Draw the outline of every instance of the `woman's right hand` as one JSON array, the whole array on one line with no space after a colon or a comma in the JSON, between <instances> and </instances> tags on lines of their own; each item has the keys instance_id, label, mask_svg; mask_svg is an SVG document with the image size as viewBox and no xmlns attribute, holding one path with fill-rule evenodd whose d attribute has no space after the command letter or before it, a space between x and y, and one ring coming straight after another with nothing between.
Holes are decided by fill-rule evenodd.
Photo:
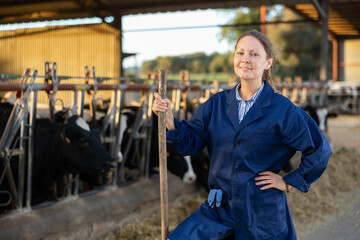
<instances>
[{"instance_id":1,"label":"woman's right hand","mask_svg":"<svg viewBox=\"0 0 360 240\"><path fill-rule=\"evenodd\" d=\"M155 99L153 103L152 108L153 112L157 115L161 112L166 112L166 126L168 130L175 130L174 117L171 110L171 104L170 100L166 98L164 100L156 91L154 94Z\"/></svg>"},{"instance_id":2,"label":"woman's right hand","mask_svg":"<svg viewBox=\"0 0 360 240\"><path fill-rule=\"evenodd\" d=\"M161 112L171 113L171 104L170 100L166 98L164 99L158 94L160 93L155 92L154 95L155 98L152 107L152 109L156 115L158 115L160 111Z\"/></svg>"}]
</instances>

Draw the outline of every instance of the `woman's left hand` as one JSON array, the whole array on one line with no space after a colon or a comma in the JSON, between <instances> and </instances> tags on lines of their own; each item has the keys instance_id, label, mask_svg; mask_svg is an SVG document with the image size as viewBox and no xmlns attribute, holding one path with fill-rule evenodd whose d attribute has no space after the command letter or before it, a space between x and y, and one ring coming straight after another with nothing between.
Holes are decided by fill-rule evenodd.
<instances>
[{"instance_id":1,"label":"woman's left hand","mask_svg":"<svg viewBox=\"0 0 360 240\"><path fill-rule=\"evenodd\" d=\"M260 190L265 190L270 188L274 188L282 191L286 191L286 186L284 181L281 176L277 174L270 171L266 171L259 173L259 176L254 179L258 182L256 182L256 185L265 185L261 187ZM289 190L290 188L292 186L289 186Z\"/></svg>"}]
</instances>

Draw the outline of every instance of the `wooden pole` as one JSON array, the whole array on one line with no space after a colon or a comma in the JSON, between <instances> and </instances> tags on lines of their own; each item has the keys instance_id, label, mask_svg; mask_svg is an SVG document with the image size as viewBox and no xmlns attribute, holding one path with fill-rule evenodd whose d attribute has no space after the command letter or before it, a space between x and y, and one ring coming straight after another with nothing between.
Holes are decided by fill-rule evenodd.
<instances>
[{"instance_id":1,"label":"wooden pole","mask_svg":"<svg viewBox=\"0 0 360 240\"><path fill-rule=\"evenodd\" d=\"M166 113L160 113L158 119L158 124L159 146L159 160L160 182L160 192L161 214L161 229L162 240L166 240L168 233L168 189L167 166L167 161L166 138ZM166 70L161 68L159 79L159 93L162 98L166 98Z\"/></svg>"}]
</instances>

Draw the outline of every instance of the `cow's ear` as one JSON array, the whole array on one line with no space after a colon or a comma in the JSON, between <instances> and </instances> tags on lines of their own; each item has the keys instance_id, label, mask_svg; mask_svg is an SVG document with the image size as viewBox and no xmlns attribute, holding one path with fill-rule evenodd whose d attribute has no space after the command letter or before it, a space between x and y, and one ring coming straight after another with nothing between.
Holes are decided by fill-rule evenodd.
<instances>
[{"instance_id":1,"label":"cow's ear","mask_svg":"<svg viewBox=\"0 0 360 240\"><path fill-rule=\"evenodd\" d=\"M68 117L68 111L65 111L64 110L57 112L55 115L55 121L58 123L62 123L60 124L66 123L66 121Z\"/></svg>"},{"instance_id":2,"label":"cow's ear","mask_svg":"<svg viewBox=\"0 0 360 240\"><path fill-rule=\"evenodd\" d=\"M63 111L63 114L62 115L63 119L67 119L69 114L69 111Z\"/></svg>"}]
</instances>

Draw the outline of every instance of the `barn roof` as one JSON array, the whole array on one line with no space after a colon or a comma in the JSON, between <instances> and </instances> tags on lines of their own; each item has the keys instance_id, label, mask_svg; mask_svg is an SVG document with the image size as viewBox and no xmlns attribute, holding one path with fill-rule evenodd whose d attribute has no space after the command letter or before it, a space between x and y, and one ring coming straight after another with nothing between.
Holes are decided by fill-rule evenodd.
<instances>
[{"instance_id":1,"label":"barn roof","mask_svg":"<svg viewBox=\"0 0 360 240\"><path fill-rule=\"evenodd\" d=\"M92 17L99 17L103 18L107 16L152 13L160 12L177 11L194 10L198 9L235 8L242 6L254 6L280 4L290 7L306 18L312 20L319 22L318 12L315 6L319 4L319 0L274 0L270 1L264 0L175 0L11 0L0 0L0 24L50 20ZM333 35L340 36L345 36L360 37L360 0L329 0L330 5L329 24L329 30Z\"/></svg>"}]
</instances>

